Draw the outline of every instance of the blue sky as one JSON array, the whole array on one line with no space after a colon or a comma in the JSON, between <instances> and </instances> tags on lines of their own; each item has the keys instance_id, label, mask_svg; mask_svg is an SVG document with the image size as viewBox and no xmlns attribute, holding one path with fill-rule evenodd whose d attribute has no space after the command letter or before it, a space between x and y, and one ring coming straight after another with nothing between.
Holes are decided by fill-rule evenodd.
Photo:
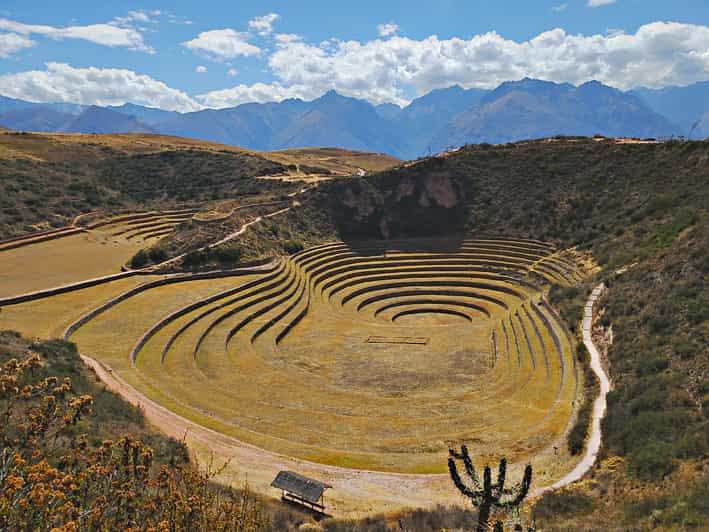
<instances>
[{"instance_id":1,"label":"blue sky","mask_svg":"<svg viewBox=\"0 0 709 532\"><path fill-rule=\"evenodd\" d=\"M318 1L251 1L151 2L30 1L4 0L0 6L0 94L33 100L109 104L127 101L185 111L205 107L223 107L251 101L279 100L288 97L314 98L330 89L378 103L390 101L401 104L434 88L458 84L467 87L493 87L503 81L527 76L576 83L596 79L623 89L639 86L664 87L709 79L709 3L705 0L477 0L438 0L434 2L389 0L348 2Z\"/></svg>"}]
</instances>

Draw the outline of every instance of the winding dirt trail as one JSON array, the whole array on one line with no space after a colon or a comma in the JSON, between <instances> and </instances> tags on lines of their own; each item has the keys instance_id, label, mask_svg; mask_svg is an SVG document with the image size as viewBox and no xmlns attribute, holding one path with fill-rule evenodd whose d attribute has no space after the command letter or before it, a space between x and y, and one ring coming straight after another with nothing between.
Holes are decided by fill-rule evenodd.
<instances>
[{"instance_id":1,"label":"winding dirt trail","mask_svg":"<svg viewBox=\"0 0 709 532\"><path fill-rule=\"evenodd\" d=\"M593 466L600 450L602 440L601 421L605 414L607 406L606 396L610 390L610 381L601 363L601 356L592 339L592 329L595 303L605 288L605 284L601 283L594 288L590 295L584 308L584 315L582 323L582 330L583 342L590 355L590 366L600 381L600 392L594 403L592 418L591 432L587 440L584 456L574 469L554 484L536 491L533 495L539 495L547 491L561 488L581 479Z\"/></svg>"},{"instance_id":2,"label":"winding dirt trail","mask_svg":"<svg viewBox=\"0 0 709 532\"><path fill-rule=\"evenodd\" d=\"M240 228L221 239L197 249L196 251L204 251L213 248L238 237L244 233L249 227L265 219L279 215L288 211L292 208L299 206L300 204L297 200L293 199L292 204L287 207L271 213L260 216L249 222L243 224ZM143 269L142 271L157 271L164 267L175 263L185 257L189 252L186 252L160 263ZM310 187L305 188L290 194L289 197L294 198L298 195L307 191ZM253 204L240 207L241 208L260 206L259 204Z\"/></svg>"}]
</instances>

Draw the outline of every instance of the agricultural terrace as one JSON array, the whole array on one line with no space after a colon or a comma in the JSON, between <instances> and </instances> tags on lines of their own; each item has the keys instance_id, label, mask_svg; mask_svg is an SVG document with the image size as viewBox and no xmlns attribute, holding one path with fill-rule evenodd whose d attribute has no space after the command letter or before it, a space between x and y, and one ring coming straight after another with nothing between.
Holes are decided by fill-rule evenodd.
<instances>
[{"instance_id":1,"label":"agricultural terrace","mask_svg":"<svg viewBox=\"0 0 709 532\"><path fill-rule=\"evenodd\" d=\"M562 440L572 418L577 391L581 388L570 335L543 295L551 283L574 284L581 278L572 256L543 242L490 237L458 241L424 240L349 243L338 242L307 249L260 272L218 279L189 280L150 288L106 305L68 333L83 353L94 357L148 397L187 418L229 436L279 454L335 466L405 473L443 473L448 448L465 442L476 456L506 456L516 464L563 445Z\"/></svg>"},{"instance_id":2,"label":"agricultural terrace","mask_svg":"<svg viewBox=\"0 0 709 532\"><path fill-rule=\"evenodd\" d=\"M138 251L168 235L180 223L190 219L197 212L197 208L182 208L173 210L124 214L85 222L61 228L0 241L0 297L7 297L52 288L120 272L123 265Z\"/></svg>"}]
</instances>

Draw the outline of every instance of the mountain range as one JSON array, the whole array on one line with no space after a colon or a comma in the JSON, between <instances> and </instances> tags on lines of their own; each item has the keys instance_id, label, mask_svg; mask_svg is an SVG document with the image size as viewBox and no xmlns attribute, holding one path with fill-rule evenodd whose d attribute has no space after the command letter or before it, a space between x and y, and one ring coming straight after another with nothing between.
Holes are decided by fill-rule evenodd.
<instances>
[{"instance_id":1,"label":"mountain range","mask_svg":"<svg viewBox=\"0 0 709 532\"><path fill-rule=\"evenodd\" d=\"M331 146L385 153L409 159L468 143L498 143L559 135L658 137L691 134L692 138L709 136L709 80L686 87L674 87L658 90L644 88L626 92L592 81L578 86L526 78L501 84L493 90L467 89L457 86L434 90L414 100L404 109L392 104L373 105L367 101L343 96L332 90L312 101L293 99L268 103L249 103L230 108L181 113L131 104L103 107L63 103L51 104L33 103L0 96L0 125L15 130L50 132L111 133L151 132L189 137L262 150L310 146Z\"/></svg>"}]
</instances>

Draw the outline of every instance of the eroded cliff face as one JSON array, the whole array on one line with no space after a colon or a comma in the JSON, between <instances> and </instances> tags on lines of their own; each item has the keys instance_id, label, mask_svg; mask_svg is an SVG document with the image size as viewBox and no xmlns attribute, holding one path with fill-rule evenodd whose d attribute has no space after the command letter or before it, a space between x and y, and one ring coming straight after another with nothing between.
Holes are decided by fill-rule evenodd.
<instances>
[{"instance_id":1,"label":"eroded cliff face","mask_svg":"<svg viewBox=\"0 0 709 532\"><path fill-rule=\"evenodd\" d=\"M468 181L450 173L428 169L424 172L418 171L403 176L386 173L371 178L361 179L352 178L338 183L331 207L341 233L344 237L363 238L381 238L385 239L453 233L463 230L467 219L470 192Z\"/></svg>"}]
</instances>

